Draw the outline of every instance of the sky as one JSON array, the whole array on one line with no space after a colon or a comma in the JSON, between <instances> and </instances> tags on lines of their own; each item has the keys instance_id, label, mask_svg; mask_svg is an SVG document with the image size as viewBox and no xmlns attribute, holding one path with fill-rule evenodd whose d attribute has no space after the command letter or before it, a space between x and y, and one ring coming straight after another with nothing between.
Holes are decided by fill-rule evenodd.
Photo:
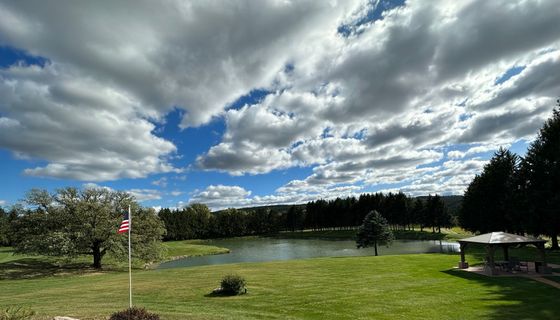
<instances>
[{"instance_id":1,"label":"sky","mask_svg":"<svg viewBox=\"0 0 560 320\"><path fill-rule=\"evenodd\" d=\"M83 188L99 187L128 191L144 206L177 208L199 201L214 209L279 204L303 203L321 198L344 197L369 192L403 192L411 196L432 194L459 195L499 147L505 147L522 156L546 119L550 117L560 92L560 7L556 0L376 1L289 1L285 0L257 1L14 1L0 0L0 206L9 206L21 201L32 187L53 191L68 186Z\"/></svg>"}]
</instances>

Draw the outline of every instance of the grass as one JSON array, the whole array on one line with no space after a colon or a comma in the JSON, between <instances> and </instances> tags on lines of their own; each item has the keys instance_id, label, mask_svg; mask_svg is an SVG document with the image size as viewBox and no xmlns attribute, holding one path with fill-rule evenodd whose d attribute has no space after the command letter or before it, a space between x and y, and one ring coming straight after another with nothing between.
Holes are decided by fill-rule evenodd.
<instances>
[{"instance_id":1,"label":"grass","mask_svg":"<svg viewBox=\"0 0 560 320\"><path fill-rule=\"evenodd\" d=\"M443 228L441 233L434 233L429 230L427 231L413 230L399 230L393 231L396 239L405 240L444 240L451 241L471 236L472 234L459 228L450 228L452 229ZM358 229L353 229L351 230L327 230L315 231L309 230L290 232L281 232L273 236L277 238L300 239L316 239L339 240L354 240Z\"/></svg>"},{"instance_id":2,"label":"grass","mask_svg":"<svg viewBox=\"0 0 560 320\"><path fill-rule=\"evenodd\" d=\"M71 259L62 259L53 257L22 255L14 254L13 249L9 247L0 247L0 280L9 279L24 279L41 278L50 276L69 275L81 275L100 272L90 267L92 260L91 256L82 256ZM165 250L164 258L159 262L171 260L184 257L228 253L230 249L206 245L204 241L200 240L189 240L187 241L173 241L163 243ZM126 259L120 259L107 255L102 262L104 271L126 271L128 267L128 263ZM143 262L133 260L133 267L137 269L142 269L147 266Z\"/></svg>"},{"instance_id":3,"label":"grass","mask_svg":"<svg viewBox=\"0 0 560 320\"><path fill-rule=\"evenodd\" d=\"M452 269L459 259L457 255L422 254L370 257L323 258L262 263L251 263L159 270L134 270L134 303L160 315L165 319L401 319L556 319L560 311L560 306L557 302L558 289L524 278L499 278L487 277ZM73 316L82 319L103 319L115 311L126 308L128 301L128 274L121 272L111 272L102 274L72 275L22 280L0 280L0 309L14 304L36 311L40 319L49 319L56 315ZM224 275L231 273L239 274L247 280L248 294L234 297L213 297L207 296ZM469 260L477 258L469 256Z\"/></svg>"},{"instance_id":4,"label":"grass","mask_svg":"<svg viewBox=\"0 0 560 320\"><path fill-rule=\"evenodd\" d=\"M544 278L554 281L558 283L560 283L560 276L545 276Z\"/></svg>"},{"instance_id":5,"label":"grass","mask_svg":"<svg viewBox=\"0 0 560 320\"><path fill-rule=\"evenodd\" d=\"M166 249L165 260L170 260L178 258L196 256L210 255L217 254L229 253L229 249L214 246L206 245L206 241L202 240L185 240L183 241L174 241L164 242L163 244Z\"/></svg>"}]
</instances>

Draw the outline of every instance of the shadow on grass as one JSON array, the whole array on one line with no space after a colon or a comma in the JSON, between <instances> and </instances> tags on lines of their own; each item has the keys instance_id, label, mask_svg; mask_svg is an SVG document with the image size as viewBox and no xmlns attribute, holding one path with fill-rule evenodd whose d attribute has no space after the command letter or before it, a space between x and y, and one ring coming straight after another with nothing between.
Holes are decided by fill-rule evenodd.
<instances>
[{"instance_id":1,"label":"shadow on grass","mask_svg":"<svg viewBox=\"0 0 560 320\"><path fill-rule=\"evenodd\" d=\"M245 291L239 294L223 293L225 292L214 291L204 295L204 297L213 298L224 298L231 297L242 296L248 294L247 291L247 289L245 289Z\"/></svg>"},{"instance_id":2,"label":"shadow on grass","mask_svg":"<svg viewBox=\"0 0 560 320\"><path fill-rule=\"evenodd\" d=\"M481 303L493 302L488 306L490 313L486 319L557 319L560 312L560 305L558 302L559 290L554 288L530 279L518 277L492 277L476 274L461 270L454 269L441 272L470 281L474 281L486 287L490 290L489 294L480 297Z\"/></svg>"},{"instance_id":3,"label":"shadow on grass","mask_svg":"<svg viewBox=\"0 0 560 320\"><path fill-rule=\"evenodd\" d=\"M57 263L38 258L23 258L21 259L13 260L8 262L0 263L0 280L36 279L37 278L47 277L57 275L78 274L82 274L94 271L87 263L66 263L62 265Z\"/></svg>"}]
</instances>

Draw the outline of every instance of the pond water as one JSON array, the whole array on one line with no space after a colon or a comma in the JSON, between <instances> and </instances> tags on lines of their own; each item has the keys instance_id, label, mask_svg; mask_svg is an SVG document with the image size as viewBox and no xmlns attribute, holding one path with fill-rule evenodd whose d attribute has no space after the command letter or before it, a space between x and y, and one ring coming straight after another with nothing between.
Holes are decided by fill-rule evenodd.
<instances>
[{"instance_id":1,"label":"pond water","mask_svg":"<svg viewBox=\"0 0 560 320\"><path fill-rule=\"evenodd\" d=\"M266 261L300 259L318 257L363 256L374 255L374 248L356 249L355 241L345 240L286 239L262 238L239 238L237 239L211 240L207 244L227 248L231 250L230 254L225 254L185 258L167 262L160 265L158 269L198 266L245 262L262 262ZM378 246L378 253L382 255L422 253L440 253L459 252L459 244L457 243L434 240L425 241L417 240L394 240L390 247Z\"/></svg>"}]
</instances>

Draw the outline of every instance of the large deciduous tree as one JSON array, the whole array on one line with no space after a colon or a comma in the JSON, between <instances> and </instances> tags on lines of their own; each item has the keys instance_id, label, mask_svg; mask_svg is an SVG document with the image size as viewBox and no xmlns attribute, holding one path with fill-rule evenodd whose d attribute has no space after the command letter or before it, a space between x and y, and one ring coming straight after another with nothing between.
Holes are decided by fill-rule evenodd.
<instances>
[{"instance_id":1,"label":"large deciduous tree","mask_svg":"<svg viewBox=\"0 0 560 320\"><path fill-rule=\"evenodd\" d=\"M389 227L387 220L378 212L374 210L367 214L363 222L358 231L356 243L358 248L374 247L375 255L376 257L378 254L377 245L389 244L393 239L393 234Z\"/></svg>"},{"instance_id":2,"label":"large deciduous tree","mask_svg":"<svg viewBox=\"0 0 560 320\"><path fill-rule=\"evenodd\" d=\"M541 129L536 140L530 146L522 163L522 176L526 179L523 187L526 192L527 198L527 206L531 215L529 226L531 232L537 234L546 234L552 238L552 249L559 249L558 240L558 236L560 233L560 109L555 109L551 118L547 120Z\"/></svg>"},{"instance_id":3,"label":"large deciduous tree","mask_svg":"<svg viewBox=\"0 0 560 320\"><path fill-rule=\"evenodd\" d=\"M55 194L50 194L44 190L33 189L27 194L25 202L36 209L26 214L17 221L15 228L15 252L65 257L74 257L80 255L92 255L94 268L102 268L102 258L109 252L116 254L125 252L127 239L125 235L118 235L116 231L125 211L131 206L133 214L132 234L133 256L146 261L153 260L161 252L159 243L165 231L164 226L152 209L141 208L128 193L98 188L91 188L80 190L73 188L58 189Z\"/></svg>"}]
</instances>

